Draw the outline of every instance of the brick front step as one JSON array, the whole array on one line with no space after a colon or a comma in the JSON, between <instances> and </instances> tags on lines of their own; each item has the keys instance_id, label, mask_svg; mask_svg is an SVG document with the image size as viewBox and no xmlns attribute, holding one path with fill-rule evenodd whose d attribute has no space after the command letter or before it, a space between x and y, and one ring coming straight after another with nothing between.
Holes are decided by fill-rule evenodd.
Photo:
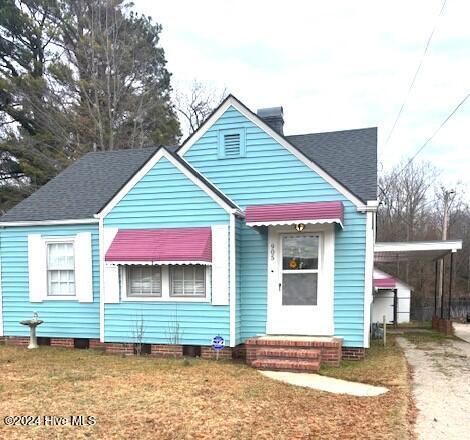
<instances>
[{"instance_id":1,"label":"brick front step","mask_svg":"<svg viewBox=\"0 0 470 440\"><path fill-rule=\"evenodd\" d=\"M261 348L257 350L257 358L292 358L299 359L320 360L320 350L314 349L276 348Z\"/></svg>"},{"instance_id":2,"label":"brick front step","mask_svg":"<svg viewBox=\"0 0 470 440\"><path fill-rule=\"evenodd\" d=\"M250 345L262 346L277 347L302 348L341 348L342 344L342 340L338 338L314 339L304 338L295 339L295 336L293 339L269 337L270 338L261 337L259 338L252 338L247 340L245 344Z\"/></svg>"},{"instance_id":3,"label":"brick front step","mask_svg":"<svg viewBox=\"0 0 470 440\"><path fill-rule=\"evenodd\" d=\"M320 368L320 361L316 360L283 359L263 358L259 358L252 361L252 366L259 369L290 371L314 372L318 372Z\"/></svg>"},{"instance_id":4,"label":"brick front step","mask_svg":"<svg viewBox=\"0 0 470 440\"><path fill-rule=\"evenodd\" d=\"M275 336L263 336L248 339L245 343L246 360L248 364L256 368L260 368L256 366L266 359L275 361L278 360L287 360L292 362L299 361L318 361L319 364L333 366L339 366L342 354L342 338L332 337ZM285 368L289 370L296 370L291 366ZM282 364L275 369L283 369ZM301 368L300 371L306 371ZM260 362L254 361L260 360Z\"/></svg>"}]
</instances>

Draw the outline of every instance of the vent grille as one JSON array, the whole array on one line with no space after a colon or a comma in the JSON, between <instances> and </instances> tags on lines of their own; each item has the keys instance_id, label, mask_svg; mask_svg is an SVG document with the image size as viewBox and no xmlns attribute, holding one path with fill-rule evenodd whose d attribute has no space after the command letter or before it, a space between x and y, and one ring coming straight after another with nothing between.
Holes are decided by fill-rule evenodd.
<instances>
[{"instance_id":1,"label":"vent grille","mask_svg":"<svg viewBox=\"0 0 470 440\"><path fill-rule=\"evenodd\" d=\"M224 140L224 152L226 157L240 156L241 150L241 137L239 133L235 133L231 134L225 134L223 138Z\"/></svg>"}]
</instances>

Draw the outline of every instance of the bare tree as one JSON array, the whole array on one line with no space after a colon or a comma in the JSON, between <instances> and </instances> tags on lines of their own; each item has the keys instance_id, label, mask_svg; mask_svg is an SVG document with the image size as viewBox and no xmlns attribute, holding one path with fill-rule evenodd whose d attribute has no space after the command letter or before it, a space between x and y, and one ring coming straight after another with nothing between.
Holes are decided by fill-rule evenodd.
<instances>
[{"instance_id":1,"label":"bare tree","mask_svg":"<svg viewBox=\"0 0 470 440\"><path fill-rule=\"evenodd\" d=\"M378 241L395 241L438 240L442 237L444 201L448 207L449 229L448 239L463 239L463 249L455 257L455 298L465 296L470 286L470 209L462 186L458 185L452 193L437 181L439 172L427 162L414 162L405 167L405 161L387 173L381 176L379 182L381 204L378 211L377 222L378 227L377 234ZM412 298L413 307L426 305L432 307L434 293L435 265L428 262L415 260L385 265L383 269L405 280L415 289ZM444 270L448 273L449 267Z\"/></svg>"},{"instance_id":2,"label":"bare tree","mask_svg":"<svg viewBox=\"0 0 470 440\"><path fill-rule=\"evenodd\" d=\"M184 127L189 136L200 127L205 120L209 117L212 112L223 100L227 95L226 89L220 92L199 81L194 80L190 90L187 94L179 92L176 95L176 110L180 113Z\"/></svg>"},{"instance_id":3,"label":"bare tree","mask_svg":"<svg viewBox=\"0 0 470 440\"><path fill-rule=\"evenodd\" d=\"M380 240L387 241L400 239L407 240L417 239L416 235L421 236L426 233L427 218L431 208L429 198L438 174L437 170L428 163L412 163L405 168L402 162L388 173L379 178L379 185L381 204L378 219L378 235Z\"/></svg>"}]
</instances>

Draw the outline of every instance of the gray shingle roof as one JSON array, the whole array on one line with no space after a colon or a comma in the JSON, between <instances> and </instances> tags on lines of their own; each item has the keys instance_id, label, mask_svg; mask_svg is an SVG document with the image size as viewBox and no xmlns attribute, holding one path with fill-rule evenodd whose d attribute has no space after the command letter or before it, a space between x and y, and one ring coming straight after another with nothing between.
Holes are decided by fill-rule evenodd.
<instances>
[{"instance_id":1,"label":"gray shingle roof","mask_svg":"<svg viewBox=\"0 0 470 440\"><path fill-rule=\"evenodd\" d=\"M102 209L127 182L150 158L158 150L158 146L150 148L89 153L74 163L29 197L18 204L0 218L0 222L56 220L91 218ZM304 154L340 182L363 201L376 200L377 174L377 128L366 128L362 129L289 136L285 138ZM174 155L174 148L167 148L193 175L201 180L223 199L229 205L236 209L235 204L178 156Z\"/></svg>"},{"instance_id":2,"label":"gray shingle roof","mask_svg":"<svg viewBox=\"0 0 470 440\"><path fill-rule=\"evenodd\" d=\"M285 138L306 156L317 164L363 201L376 200L377 196L377 127L340 131L287 136Z\"/></svg>"},{"instance_id":3,"label":"gray shingle roof","mask_svg":"<svg viewBox=\"0 0 470 440\"><path fill-rule=\"evenodd\" d=\"M0 218L0 222L54 220L92 218L114 195L147 161L159 149L155 148L128 150L118 150L110 152L93 152L87 154L75 162L37 191L14 207Z\"/></svg>"},{"instance_id":4,"label":"gray shingle roof","mask_svg":"<svg viewBox=\"0 0 470 440\"><path fill-rule=\"evenodd\" d=\"M158 150L158 146L144 149L128 150L118 150L110 152L89 153L74 163L53 179L29 197L21 202L0 218L0 222L55 220L93 218L151 157ZM235 204L181 158L173 153L174 147L165 149L193 175L201 181L230 206L235 209L239 209Z\"/></svg>"}]
</instances>

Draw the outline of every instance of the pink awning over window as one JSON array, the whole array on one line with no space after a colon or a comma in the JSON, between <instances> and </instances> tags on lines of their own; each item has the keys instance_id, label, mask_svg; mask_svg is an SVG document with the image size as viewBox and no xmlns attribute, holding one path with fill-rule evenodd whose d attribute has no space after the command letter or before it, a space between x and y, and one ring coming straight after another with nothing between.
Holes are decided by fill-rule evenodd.
<instances>
[{"instance_id":1,"label":"pink awning over window","mask_svg":"<svg viewBox=\"0 0 470 440\"><path fill-rule=\"evenodd\" d=\"M210 227L195 227L193 228L175 228L153 229L119 230L105 255L105 261L109 262L134 263L138 262L145 263L192 263L207 264L212 262L212 240Z\"/></svg>"},{"instance_id":2,"label":"pink awning over window","mask_svg":"<svg viewBox=\"0 0 470 440\"><path fill-rule=\"evenodd\" d=\"M344 208L342 202L338 201L329 201L325 202L311 202L264 205L256 205L248 206L245 211L246 220L247 226L287 225L297 223L311 224L318 223L339 223L342 227L344 216Z\"/></svg>"},{"instance_id":3,"label":"pink awning over window","mask_svg":"<svg viewBox=\"0 0 470 440\"><path fill-rule=\"evenodd\" d=\"M375 288L390 289L394 289L396 286L396 282L395 278L391 277L386 277L388 278L376 278L373 280L374 286Z\"/></svg>"}]
</instances>

